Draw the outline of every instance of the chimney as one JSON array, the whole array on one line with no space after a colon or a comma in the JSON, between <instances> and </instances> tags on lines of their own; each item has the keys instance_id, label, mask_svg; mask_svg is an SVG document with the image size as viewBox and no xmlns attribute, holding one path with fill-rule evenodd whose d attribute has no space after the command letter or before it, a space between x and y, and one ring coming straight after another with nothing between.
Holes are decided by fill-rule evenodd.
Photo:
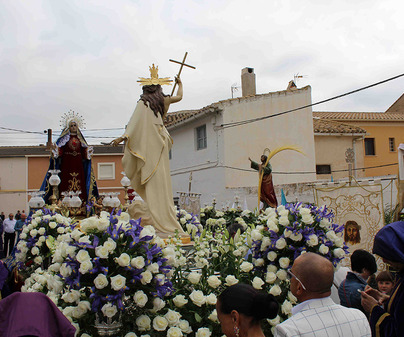
<instances>
[{"instance_id":1,"label":"chimney","mask_svg":"<svg viewBox=\"0 0 404 337\"><path fill-rule=\"evenodd\" d=\"M242 69L241 73L242 95L243 97L252 95L256 95L256 88L255 77L254 68L250 68L246 67L246 68Z\"/></svg>"}]
</instances>

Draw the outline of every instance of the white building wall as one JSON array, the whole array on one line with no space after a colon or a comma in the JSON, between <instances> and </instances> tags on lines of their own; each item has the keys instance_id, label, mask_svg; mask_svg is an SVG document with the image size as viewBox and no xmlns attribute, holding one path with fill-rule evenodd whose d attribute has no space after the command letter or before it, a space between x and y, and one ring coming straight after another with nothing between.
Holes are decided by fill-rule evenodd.
<instances>
[{"instance_id":1,"label":"white building wall","mask_svg":"<svg viewBox=\"0 0 404 337\"><path fill-rule=\"evenodd\" d=\"M274 184L288 184L315 181L315 154L312 112L311 108L306 108L301 110L251 123L224 129L224 158L226 166L244 169L250 169L249 157L258 162L265 148L273 149L284 146L291 145L299 147L304 153L304 155L294 151L282 151L271 159L273 173ZM232 122L242 121L271 115L311 104L311 89L309 86L304 88L292 91L284 91L243 98L223 102L220 107L224 110L223 116L224 124ZM227 169L226 174L226 188L258 186L258 173L231 169ZM294 174L297 172L313 172L310 174ZM284 172L288 174L281 174L275 172Z\"/></svg>"},{"instance_id":2,"label":"white building wall","mask_svg":"<svg viewBox=\"0 0 404 337\"><path fill-rule=\"evenodd\" d=\"M172 155L170 163L173 191L175 197L177 192L188 191L189 185L190 171L192 174L191 191L197 193L201 193L201 205L211 202L213 198L224 200L220 195L225 188L224 181L223 156L223 148L221 136L213 128L220 122L220 116L213 113L201 116L196 119L188 120L186 124L177 126L168 129L173 140ZM196 143L196 128L206 124L207 140L207 149L197 150Z\"/></svg>"},{"instance_id":3,"label":"white building wall","mask_svg":"<svg viewBox=\"0 0 404 337\"><path fill-rule=\"evenodd\" d=\"M19 210L27 210L27 196L26 192L27 188L27 159L24 157L18 157L14 158L0 158L0 212L3 211L6 216L10 213L15 213Z\"/></svg>"}]
</instances>

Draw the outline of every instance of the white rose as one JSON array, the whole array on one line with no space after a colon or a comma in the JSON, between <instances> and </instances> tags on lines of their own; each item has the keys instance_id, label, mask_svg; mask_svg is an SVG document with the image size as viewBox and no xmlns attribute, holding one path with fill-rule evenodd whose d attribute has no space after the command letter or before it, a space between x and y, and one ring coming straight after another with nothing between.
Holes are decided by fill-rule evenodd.
<instances>
[{"instance_id":1,"label":"white rose","mask_svg":"<svg viewBox=\"0 0 404 337\"><path fill-rule=\"evenodd\" d=\"M167 337L179 337L183 336L183 334L180 328L178 327L170 327L167 332Z\"/></svg>"},{"instance_id":2,"label":"white rose","mask_svg":"<svg viewBox=\"0 0 404 337\"><path fill-rule=\"evenodd\" d=\"M324 255L328 253L329 251L329 249L326 245L322 244L321 245L319 248L319 252Z\"/></svg>"},{"instance_id":3,"label":"white rose","mask_svg":"<svg viewBox=\"0 0 404 337\"><path fill-rule=\"evenodd\" d=\"M195 305L199 306L200 308L206 302L206 298L202 291L198 290L193 290L189 297Z\"/></svg>"},{"instance_id":4,"label":"white rose","mask_svg":"<svg viewBox=\"0 0 404 337\"><path fill-rule=\"evenodd\" d=\"M293 304L296 304L297 303L297 299L290 290L288 293L288 297L289 301Z\"/></svg>"},{"instance_id":5,"label":"white rose","mask_svg":"<svg viewBox=\"0 0 404 337\"><path fill-rule=\"evenodd\" d=\"M33 237L35 237L38 233L37 229L32 229L30 232L30 236Z\"/></svg>"},{"instance_id":6,"label":"white rose","mask_svg":"<svg viewBox=\"0 0 404 337\"><path fill-rule=\"evenodd\" d=\"M264 285L264 281L260 278L258 277L254 277L252 284L252 286L256 289L262 289L262 285Z\"/></svg>"},{"instance_id":7,"label":"white rose","mask_svg":"<svg viewBox=\"0 0 404 337\"><path fill-rule=\"evenodd\" d=\"M91 261L89 260L84 260L80 265L79 272L82 274L86 274L88 272L93 269L93 265Z\"/></svg>"},{"instance_id":8,"label":"white rose","mask_svg":"<svg viewBox=\"0 0 404 337\"><path fill-rule=\"evenodd\" d=\"M97 230L101 231L106 231L108 228L110 224L110 223L109 219L101 218L97 221L96 226Z\"/></svg>"},{"instance_id":9,"label":"white rose","mask_svg":"<svg viewBox=\"0 0 404 337\"><path fill-rule=\"evenodd\" d=\"M149 236L154 237L155 235L155 230L153 226L149 225L147 226L145 226L142 230L140 234L140 238L145 238L143 237Z\"/></svg>"},{"instance_id":10,"label":"white rose","mask_svg":"<svg viewBox=\"0 0 404 337\"><path fill-rule=\"evenodd\" d=\"M233 275L228 275L225 279L226 283L224 283L228 286L230 286L238 283L240 281Z\"/></svg>"},{"instance_id":11,"label":"white rose","mask_svg":"<svg viewBox=\"0 0 404 337\"><path fill-rule=\"evenodd\" d=\"M302 216L302 222L306 224L312 224L314 221L313 217L309 214L306 215L306 214Z\"/></svg>"},{"instance_id":12,"label":"white rose","mask_svg":"<svg viewBox=\"0 0 404 337\"><path fill-rule=\"evenodd\" d=\"M178 307L183 307L186 303L187 305L188 301L185 297L184 295L176 295L173 299L174 304Z\"/></svg>"},{"instance_id":13,"label":"white rose","mask_svg":"<svg viewBox=\"0 0 404 337\"><path fill-rule=\"evenodd\" d=\"M275 265L268 265L267 268L267 272L271 272L276 273L278 269Z\"/></svg>"},{"instance_id":14,"label":"white rose","mask_svg":"<svg viewBox=\"0 0 404 337\"><path fill-rule=\"evenodd\" d=\"M272 286L269 292L271 294L274 296L279 296L282 292L281 288L277 285L273 285L275 286Z\"/></svg>"},{"instance_id":15,"label":"white rose","mask_svg":"<svg viewBox=\"0 0 404 337\"><path fill-rule=\"evenodd\" d=\"M297 242L302 240L303 236L301 233L293 233L290 235L290 239Z\"/></svg>"},{"instance_id":16,"label":"white rose","mask_svg":"<svg viewBox=\"0 0 404 337\"><path fill-rule=\"evenodd\" d=\"M206 303L210 305L215 305L217 301L217 298L215 294L212 293L206 297Z\"/></svg>"},{"instance_id":17,"label":"white rose","mask_svg":"<svg viewBox=\"0 0 404 337\"><path fill-rule=\"evenodd\" d=\"M126 282L126 278L120 275L115 275L117 276L111 277L111 286L115 291L119 291L121 289L125 287Z\"/></svg>"},{"instance_id":18,"label":"white rose","mask_svg":"<svg viewBox=\"0 0 404 337\"><path fill-rule=\"evenodd\" d=\"M63 227L58 227L57 229L57 233L61 234L65 233L65 228Z\"/></svg>"},{"instance_id":19,"label":"white rose","mask_svg":"<svg viewBox=\"0 0 404 337\"><path fill-rule=\"evenodd\" d=\"M43 235L45 234L45 228L41 227L38 231L38 234Z\"/></svg>"},{"instance_id":20,"label":"white rose","mask_svg":"<svg viewBox=\"0 0 404 337\"><path fill-rule=\"evenodd\" d=\"M111 304L112 303L106 303L101 309L102 313L107 317L112 318L117 312L118 311L116 306Z\"/></svg>"},{"instance_id":21,"label":"white rose","mask_svg":"<svg viewBox=\"0 0 404 337\"><path fill-rule=\"evenodd\" d=\"M147 270L154 274L159 272L159 265L157 263L153 263L147 266Z\"/></svg>"},{"instance_id":22,"label":"white rose","mask_svg":"<svg viewBox=\"0 0 404 337\"><path fill-rule=\"evenodd\" d=\"M214 289L221 285L222 282L220 280L217 276L213 275L212 275L208 277L207 281L210 287L214 288Z\"/></svg>"},{"instance_id":23,"label":"white rose","mask_svg":"<svg viewBox=\"0 0 404 337\"><path fill-rule=\"evenodd\" d=\"M335 248L337 249L334 249L333 253L335 257L340 258L344 257L345 256L345 252L344 250L340 248Z\"/></svg>"},{"instance_id":24,"label":"white rose","mask_svg":"<svg viewBox=\"0 0 404 337\"><path fill-rule=\"evenodd\" d=\"M208 319L212 321L213 322L218 322L217 313L216 309L214 309L210 315L209 314Z\"/></svg>"},{"instance_id":25,"label":"white rose","mask_svg":"<svg viewBox=\"0 0 404 337\"><path fill-rule=\"evenodd\" d=\"M325 228L329 228L331 224L329 220L326 218L322 218L324 219L321 219L320 223L320 227Z\"/></svg>"},{"instance_id":26,"label":"white rose","mask_svg":"<svg viewBox=\"0 0 404 337\"><path fill-rule=\"evenodd\" d=\"M108 239L108 240L104 242L103 247L105 247L108 251L109 253L113 252L116 248L116 243L113 239L109 238Z\"/></svg>"},{"instance_id":27,"label":"white rose","mask_svg":"<svg viewBox=\"0 0 404 337\"><path fill-rule=\"evenodd\" d=\"M107 277L103 274L98 274L96 278L93 280L94 284L97 289L102 289L106 287L109 283Z\"/></svg>"},{"instance_id":28,"label":"white rose","mask_svg":"<svg viewBox=\"0 0 404 337\"><path fill-rule=\"evenodd\" d=\"M107 259L109 255L109 250L104 246L99 246L95 248L95 254L102 259Z\"/></svg>"},{"instance_id":29,"label":"white rose","mask_svg":"<svg viewBox=\"0 0 404 337\"><path fill-rule=\"evenodd\" d=\"M76 256L77 261L81 263L87 260L90 260L90 256L87 250L82 249L80 250L79 250Z\"/></svg>"},{"instance_id":30,"label":"white rose","mask_svg":"<svg viewBox=\"0 0 404 337\"><path fill-rule=\"evenodd\" d=\"M37 264L41 264L43 260L41 256L38 256L34 258L34 262Z\"/></svg>"},{"instance_id":31,"label":"white rose","mask_svg":"<svg viewBox=\"0 0 404 337\"><path fill-rule=\"evenodd\" d=\"M190 326L189 322L186 320L180 320L178 325L182 332L188 334L192 333L192 328Z\"/></svg>"},{"instance_id":32,"label":"white rose","mask_svg":"<svg viewBox=\"0 0 404 337\"><path fill-rule=\"evenodd\" d=\"M61 298L67 303L73 303L77 302L80 298L80 292L76 290L72 290L63 294Z\"/></svg>"},{"instance_id":33,"label":"white rose","mask_svg":"<svg viewBox=\"0 0 404 337\"><path fill-rule=\"evenodd\" d=\"M27 238L27 234L25 233L21 233L20 236L21 239L24 240Z\"/></svg>"},{"instance_id":34,"label":"white rose","mask_svg":"<svg viewBox=\"0 0 404 337\"><path fill-rule=\"evenodd\" d=\"M287 244L285 239L283 238L281 238L277 240L275 245L277 249L283 249L285 248Z\"/></svg>"},{"instance_id":35,"label":"white rose","mask_svg":"<svg viewBox=\"0 0 404 337\"><path fill-rule=\"evenodd\" d=\"M302 216L306 215L310 215L311 214L311 210L309 208L301 207L299 210L300 215Z\"/></svg>"},{"instance_id":36,"label":"white rose","mask_svg":"<svg viewBox=\"0 0 404 337\"><path fill-rule=\"evenodd\" d=\"M245 261L240 265L240 268L242 271L247 273L251 271L253 268L254 267L252 263Z\"/></svg>"},{"instance_id":37,"label":"white rose","mask_svg":"<svg viewBox=\"0 0 404 337\"><path fill-rule=\"evenodd\" d=\"M326 235L326 236L329 240L334 241L338 238L336 234L333 230L331 230L327 232Z\"/></svg>"},{"instance_id":38,"label":"white rose","mask_svg":"<svg viewBox=\"0 0 404 337\"><path fill-rule=\"evenodd\" d=\"M189 281L193 284L198 284L202 275L198 273L192 272L188 275L187 280L188 278L188 282Z\"/></svg>"},{"instance_id":39,"label":"white rose","mask_svg":"<svg viewBox=\"0 0 404 337\"><path fill-rule=\"evenodd\" d=\"M143 291L139 290L134 294L133 298L137 306L142 307L144 307L146 304L148 300L148 298L146 294Z\"/></svg>"},{"instance_id":40,"label":"white rose","mask_svg":"<svg viewBox=\"0 0 404 337\"><path fill-rule=\"evenodd\" d=\"M34 255L38 255L39 253L39 248L35 246L35 248L34 246L31 250L31 253Z\"/></svg>"},{"instance_id":41,"label":"white rose","mask_svg":"<svg viewBox=\"0 0 404 337\"><path fill-rule=\"evenodd\" d=\"M267 272L266 275L266 282L270 284L274 283L275 282L277 277L275 273L273 272Z\"/></svg>"},{"instance_id":42,"label":"white rose","mask_svg":"<svg viewBox=\"0 0 404 337\"><path fill-rule=\"evenodd\" d=\"M155 299L154 297L153 303L153 307L152 311L154 312L158 312L159 311L165 307L165 302L161 298L157 297Z\"/></svg>"},{"instance_id":43,"label":"white rose","mask_svg":"<svg viewBox=\"0 0 404 337\"><path fill-rule=\"evenodd\" d=\"M255 265L256 266L261 267L259 266L263 266L265 262L264 259L260 258L258 259L257 259L254 261L253 261Z\"/></svg>"},{"instance_id":44,"label":"white rose","mask_svg":"<svg viewBox=\"0 0 404 337\"><path fill-rule=\"evenodd\" d=\"M178 324L181 317L181 314L173 310L169 309L165 315L164 316L168 322L169 325L171 326L176 325Z\"/></svg>"},{"instance_id":45,"label":"white rose","mask_svg":"<svg viewBox=\"0 0 404 337\"><path fill-rule=\"evenodd\" d=\"M55 229L57 225L57 223L52 221L53 222L49 222L49 226L51 229Z\"/></svg>"},{"instance_id":46,"label":"white rose","mask_svg":"<svg viewBox=\"0 0 404 337\"><path fill-rule=\"evenodd\" d=\"M267 258L268 260L272 262L275 261L276 257L277 259L277 253L274 251L270 251L269 253L268 251Z\"/></svg>"},{"instance_id":47,"label":"white rose","mask_svg":"<svg viewBox=\"0 0 404 337\"><path fill-rule=\"evenodd\" d=\"M45 236L41 236L38 238L38 242L45 242L46 240Z\"/></svg>"},{"instance_id":48,"label":"white rose","mask_svg":"<svg viewBox=\"0 0 404 337\"><path fill-rule=\"evenodd\" d=\"M158 316L153 319L153 326L154 330L159 331L164 331L167 327L168 326L168 322L166 318L161 316Z\"/></svg>"},{"instance_id":49,"label":"white rose","mask_svg":"<svg viewBox=\"0 0 404 337\"><path fill-rule=\"evenodd\" d=\"M149 317L145 315L140 315L136 320L136 324L138 327L139 331L143 331L150 330L151 325L151 321Z\"/></svg>"},{"instance_id":50,"label":"white rose","mask_svg":"<svg viewBox=\"0 0 404 337\"><path fill-rule=\"evenodd\" d=\"M151 281L153 277L152 273L150 271L146 271L140 274L142 278L140 279L142 280L140 280L143 285L145 285L151 282Z\"/></svg>"},{"instance_id":51,"label":"white rose","mask_svg":"<svg viewBox=\"0 0 404 337\"><path fill-rule=\"evenodd\" d=\"M73 314L73 317L78 318L80 318L85 314L91 309L91 305L90 302L86 301L80 301L77 306L74 310L72 314Z\"/></svg>"},{"instance_id":52,"label":"white rose","mask_svg":"<svg viewBox=\"0 0 404 337\"><path fill-rule=\"evenodd\" d=\"M259 230L255 229L254 228L251 232L251 236L254 241L259 241L261 240L263 236Z\"/></svg>"},{"instance_id":53,"label":"white rose","mask_svg":"<svg viewBox=\"0 0 404 337\"><path fill-rule=\"evenodd\" d=\"M290 262L289 258L285 257L283 257L279 259L279 264L281 268L285 269L289 266Z\"/></svg>"},{"instance_id":54,"label":"white rose","mask_svg":"<svg viewBox=\"0 0 404 337\"><path fill-rule=\"evenodd\" d=\"M133 332L129 332L123 337L137 337L137 335ZM84 335L80 336L82 337ZM89 337L91 337L90 335Z\"/></svg>"},{"instance_id":55,"label":"white rose","mask_svg":"<svg viewBox=\"0 0 404 337\"><path fill-rule=\"evenodd\" d=\"M306 240L307 245L311 247L313 247L317 245L318 243L318 239L317 235L313 234L311 235L310 235L308 240Z\"/></svg>"},{"instance_id":56,"label":"white rose","mask_svg":"<svg viewBox=\"0 0 404 337\"><path fill-rule=\"evenodd\" d=\"M212 333L211 332L208 328L199 328L196 333L195 336L196 337L210 337Z\"/></svg>"},{"instance_id":57,"label":"white rose","mask_svg":"<svg viewBox=\"0 0 404 337\"><path fill-rule=\"evenodd\" d=\"M69 276L72 272L72 268L65 263L63 263L60 268L60 271L59 271L61 275L65 278Z\"/></svg>"},{"instance_id":58,"label":"white rose","mask_svg":"<svg viewBox=\"0 0 404 337\"><path fill-rule=\"evenodd\" d=\"M283 226L286 226L290 224L288 217L281 216L279 219L279 224Z\"/></svg>"},{"instance_id":59,"label":"white rose","mask_svg":"<svg viewBox=\"0 0 404 337\"><path fill-rule=\"evenodd\" d=\"M145 261L143 257L141 256L137 256L139 257L132 258L131 262L131 266L137 269L142 269L145 265Z\"/></svg>"},{"instance_id":60,"label":"white rose","mask_svg":"<svg viewBox=\"0 0 404 337\"><path fill-rule=\"evenodd\" d=\"M121 267L125 267L130 265L131 259L129 255L125 253L123 253L118 257L120 258L115 258L115 260Z\"/></svg>"},{"instance_id":61,"label":"white rose","mask_svg":"<svg viewBox=\"0 0 404 337\"><path fill-rule=\"evenodd\" d=\"M291 303L287 300L285 300L281 306L281 310L283 314L288 315L290 315L292 311L292 307L293 307Z\"/></svg>"},{"instance_id":62,"label":"white rose","mask_svg":"<svg viewBox=\"0 0 404 337\"><path fill-rule=\"evenodd\" d=\"M287 272L285 270L281 269L279 270L278 270L276 274L277 278L278 278L283 281L287 279Z\"/></svg>"}]
</instances>

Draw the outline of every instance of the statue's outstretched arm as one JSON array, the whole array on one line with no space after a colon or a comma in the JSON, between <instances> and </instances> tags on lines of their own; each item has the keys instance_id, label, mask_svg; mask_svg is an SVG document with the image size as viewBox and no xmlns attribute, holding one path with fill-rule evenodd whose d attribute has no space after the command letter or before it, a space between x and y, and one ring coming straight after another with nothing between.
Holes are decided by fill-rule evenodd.
<instances>
[{"instance_id":1,"label":"statue's outstretched arm","mask_svg":"<svg viewBox=\"0 0 404 337\"><path fill-rule=\"evenodd\" d=\"M127 136L125 135L122 136L115 139L110 142L110 145L116 146L120 144L123 141L127 140Z\"/></svg>"},{"instance_id":2,"label":"statue's outstretched arm","mask_svg":"<svg viewBox=\"0 0 404 337\"><path fill-rule=\"evenodd\" d=\"M173 103L179 102L182 99L183 95L183 87L181 79L177 76L176 75L175 80L178 85L177 95L175 96L170 97L170 104Z\"/></svg>"}]
</instances>

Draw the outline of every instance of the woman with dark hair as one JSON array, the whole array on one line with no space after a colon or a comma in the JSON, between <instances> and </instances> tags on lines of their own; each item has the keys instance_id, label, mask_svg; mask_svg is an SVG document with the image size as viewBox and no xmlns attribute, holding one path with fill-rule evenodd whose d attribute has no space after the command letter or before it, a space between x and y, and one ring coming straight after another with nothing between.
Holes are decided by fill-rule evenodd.
<instances>
[{"instance_id":1,"label":"woman with dark hair","mask_svg":"<svg viewBox=\"0 0 404 337\"><path fill-rule=\"evenodd\" d=\"M386 336L384 337L404 336L404 221L398 221L385 226L375 236L373 248L373 253L382 257L383 261L397 271L398 278L390 296L382 293L375 289L368 287L362 293L362 305L366 312L370 312L370 324L372 331L372 336Z\"/></svg>"},{"instance_id":2,"label":"woman with dark hair","mask_svg":"<svg viewBox=\"0 0 404 337\"><path fill-rule=\"evenodd\" d=\"M261 320L266 318L271 319L277 317L279 306L273 295L263 292L257 290L251 286L246 284L236 284L225 289L218 297L216 306L217 314L223 333L228 337L260 337L264 336L260 323Z\"/></svg>"}]
</instances>

